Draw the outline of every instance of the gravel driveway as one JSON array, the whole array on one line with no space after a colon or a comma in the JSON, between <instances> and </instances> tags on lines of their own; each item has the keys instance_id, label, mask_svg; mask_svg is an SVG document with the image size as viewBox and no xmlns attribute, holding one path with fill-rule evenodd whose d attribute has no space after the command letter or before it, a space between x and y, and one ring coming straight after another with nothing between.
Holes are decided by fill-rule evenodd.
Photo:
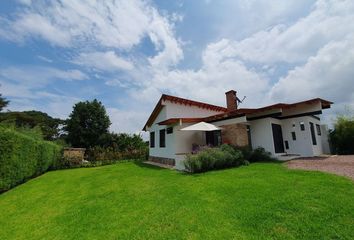
<instances>
[{"instance_id":1,"label":"gravel driveway","mask_svg":"<svg viewBox=\"0 0 354 240\"><path fill-rule=\"evenodd\" d=\"M287 164L289 168L294 169L314 170L332 173L339 175L348 177L354 180L354 155L332 155L334 156L324 157L302 158L294 160L288 161Z\"/></svg>"}]
</instances>

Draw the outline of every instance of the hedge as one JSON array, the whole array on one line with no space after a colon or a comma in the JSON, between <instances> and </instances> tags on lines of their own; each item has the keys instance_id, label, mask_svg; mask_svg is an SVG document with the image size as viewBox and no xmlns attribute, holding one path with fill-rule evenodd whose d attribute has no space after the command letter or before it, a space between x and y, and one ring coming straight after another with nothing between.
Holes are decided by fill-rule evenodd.
<instances>
[{"instance_id":1,"label":"hedge","mask_svg":"<svg viewBox=\"0 0 354 240\"><path fill-rule=\"evenodd\" d=\"M0 126L0 192L3 192L31 178L39 175L47 171L51 167L57 164L61 156L61 146L54 144L54 143L34 138L10 128L5 128Z\"/></svg>"}]
</instances>

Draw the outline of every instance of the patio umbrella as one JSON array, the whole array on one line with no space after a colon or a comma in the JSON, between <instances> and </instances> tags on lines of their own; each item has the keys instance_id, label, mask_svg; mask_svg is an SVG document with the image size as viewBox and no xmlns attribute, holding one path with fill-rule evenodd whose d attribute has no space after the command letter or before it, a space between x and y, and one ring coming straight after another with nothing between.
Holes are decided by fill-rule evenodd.
<instances>
[{"instance_id":1,"label":"patio umbrella","mask_svg":"<svg viewBox=\"0 0 354 240\"><path fill-rule=\"evenodd\" d=\"M180 129L182 131L211 131L220 130L222 129L212 124L204 122L200 122L195 124L194 124L184 128Z\"/></svg>"}]
</instances>

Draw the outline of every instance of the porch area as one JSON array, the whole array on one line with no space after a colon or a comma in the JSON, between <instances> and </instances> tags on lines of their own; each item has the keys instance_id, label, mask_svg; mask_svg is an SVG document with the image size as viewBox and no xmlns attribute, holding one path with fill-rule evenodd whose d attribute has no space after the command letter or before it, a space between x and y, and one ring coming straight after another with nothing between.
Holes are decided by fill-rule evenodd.
<instances>
[{"instance_id":1,"label":"porch area","mask_svg":"<svg viewBox=\"0 0 354 240\"><path fill-rule=\"evenodd\" d=\"M236 146L246 146L250 145L250 130L248 124L244 123L234 123L222 125L219 123L213 123L215 124L199 122L188 126L175 126L179 129L174 133L176 133L175 140L175 168L180 170L184 169L183 162L188 154L195 154L204 149L210 147L216 147L222 144L230 144Z\"/></svg>"}]
</instances>

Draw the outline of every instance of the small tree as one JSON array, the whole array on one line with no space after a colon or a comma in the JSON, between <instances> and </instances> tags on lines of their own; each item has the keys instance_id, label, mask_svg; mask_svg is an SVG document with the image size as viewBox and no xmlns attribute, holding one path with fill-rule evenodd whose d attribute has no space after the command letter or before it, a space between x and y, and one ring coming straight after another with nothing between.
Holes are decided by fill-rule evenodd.
<instances>
[{"instance_id":1,"label":"small tree","mask_svg":"<svg viewBox=\"0 0 354 240\"><path fill-rule=\"evenodd\" d=\"M354 154L354 117L342 116L338 116L336 122L334 125L334 130L331 131L329 137L330 135L330 141L332 148L333 152L339 154Z\"/></svg>"},{"instance_id":2,"label":"small tree","mask_svg":"<svg viewBox=\"0 0 354 240\"><path fill-rule=\"evenodd\" d=\"M66 122L66 126L65 129L68 133L67 137L67 141L74 147L85 147L87 148L99 145L101 137L108 133L108 129L111 123L103 104L95 99L92 101L80 102L74 105L73 110Z\"/></svg>"},{"instance_id":3,"label":"small tree","mask_svg":"<svg viewBox=\"0 0 354 240\"><path fill-rule=\"evenodd\" d=\"M2 109L4 108L8 105L9 101L2 97L1 93L0 96L0 111L4 110Z\"/></svg>"}]
</instances>

